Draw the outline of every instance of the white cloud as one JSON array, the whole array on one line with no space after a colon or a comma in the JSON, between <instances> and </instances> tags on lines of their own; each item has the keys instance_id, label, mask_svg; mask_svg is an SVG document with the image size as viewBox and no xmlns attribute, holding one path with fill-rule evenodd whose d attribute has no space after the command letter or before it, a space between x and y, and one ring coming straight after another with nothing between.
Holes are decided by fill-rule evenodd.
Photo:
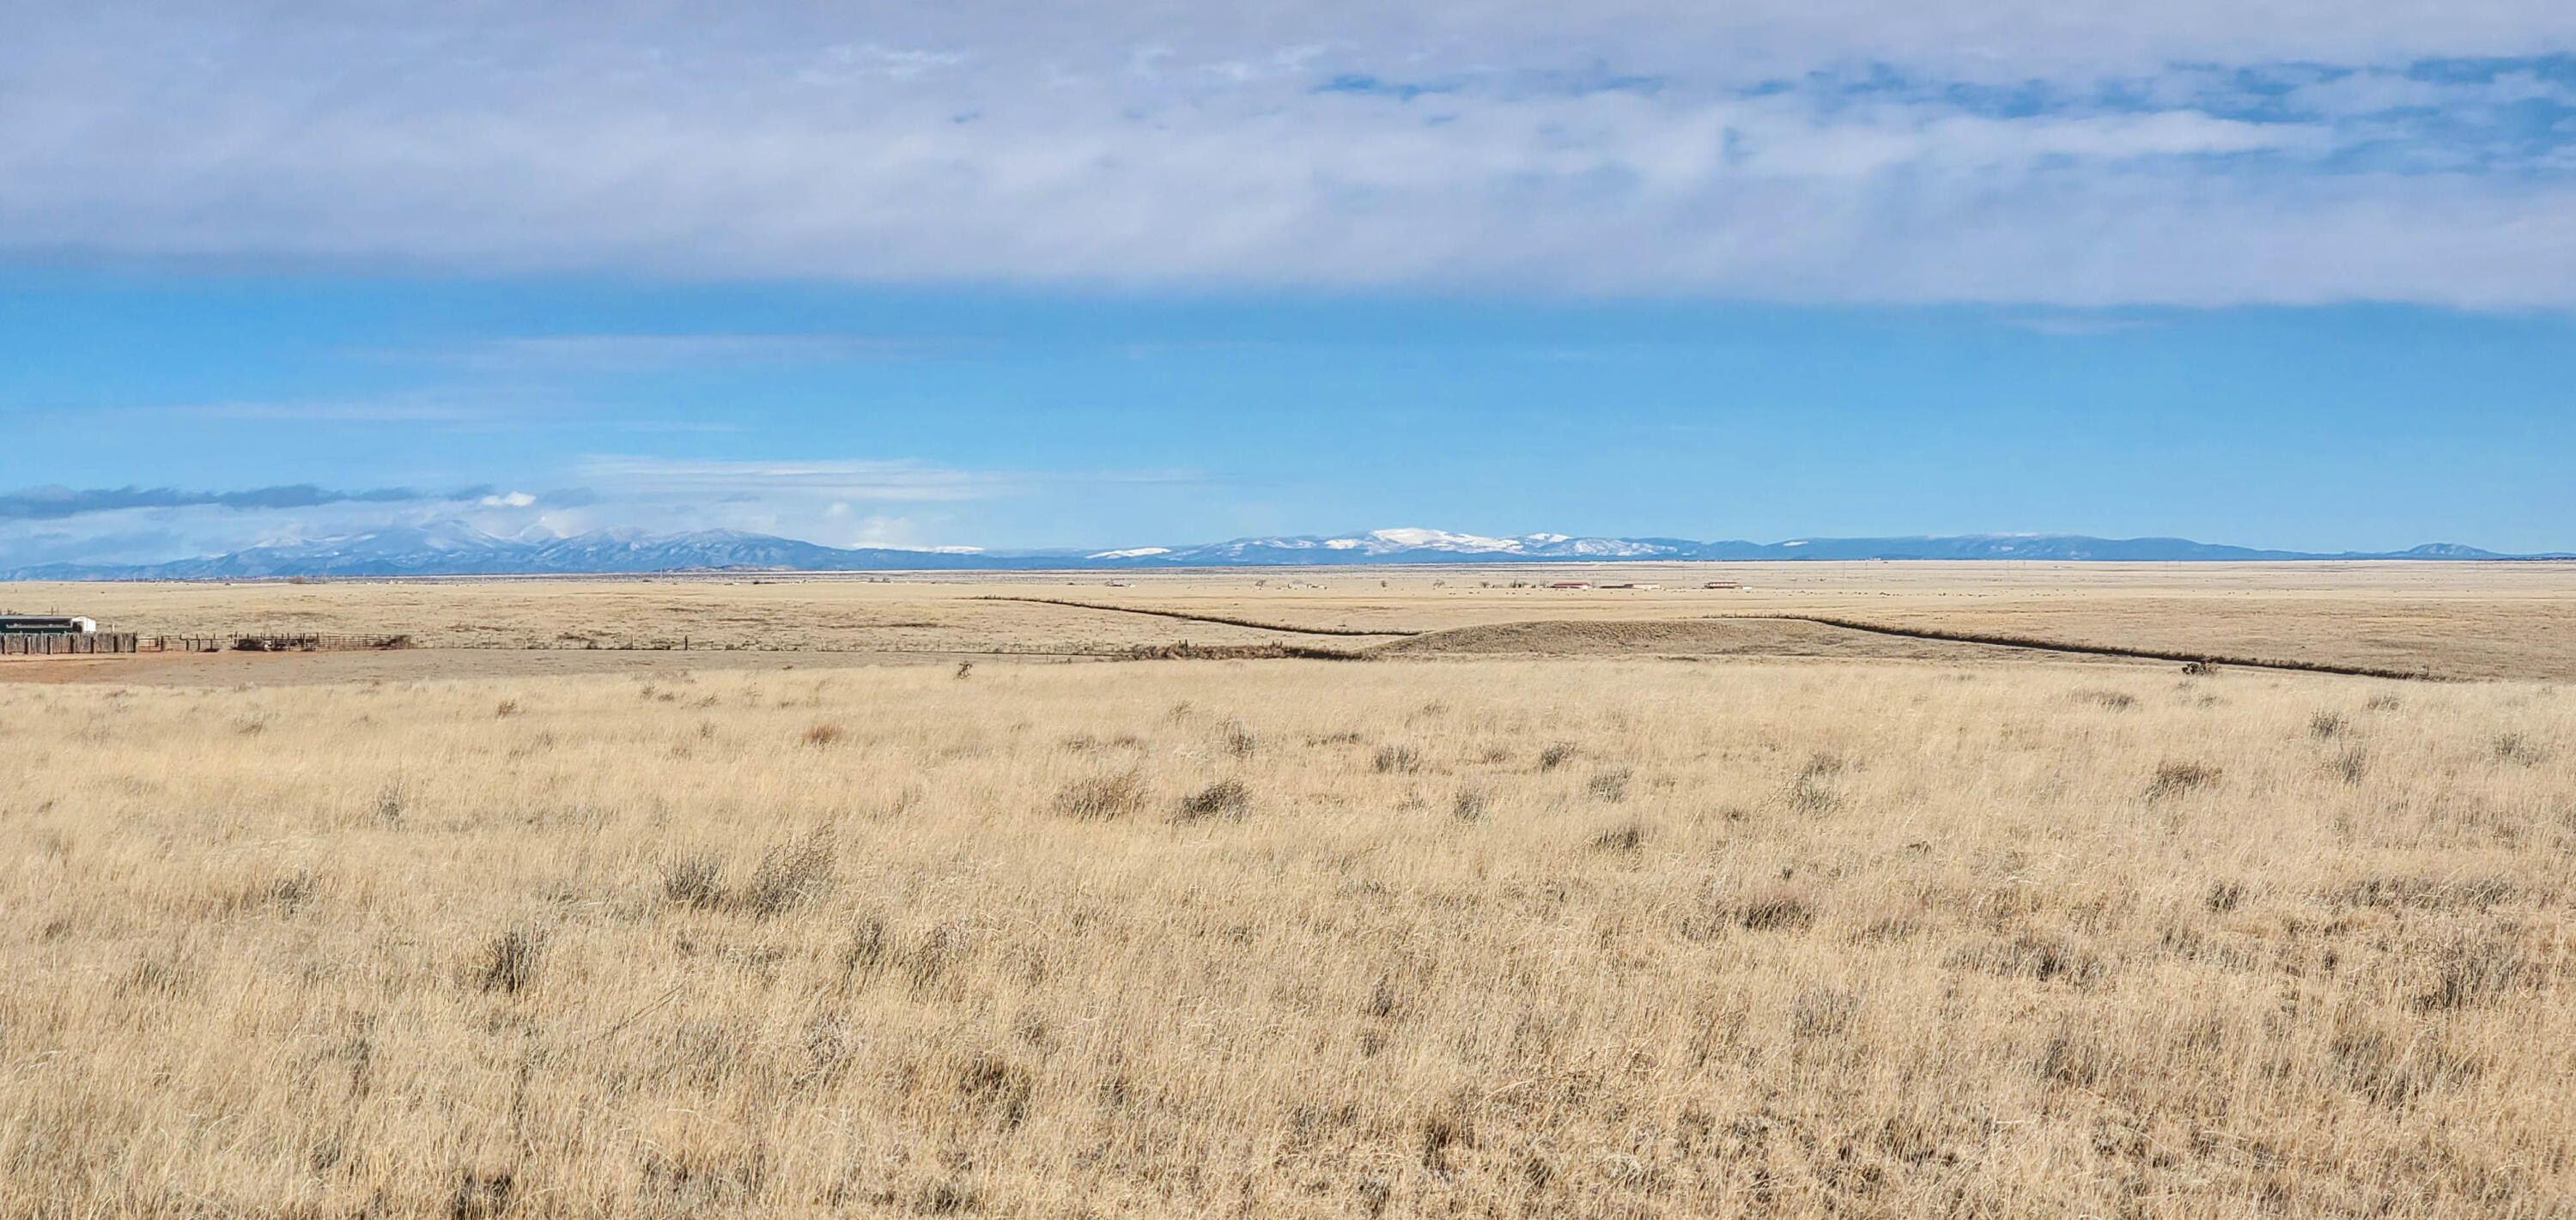
<instances>
[{"instance_id":1,"label":"white cloud","mask_svg":"<svg viewBox=\"0 0 2576 1220\"><path fill-rule=\"evenodd\" d=\"M2576 103L2576 76L2556 66L2411 73L2428 56L2542 57L2576 50L2576 7L2536 0L2226 2L1761 0L1718 8L1679 0L1269 0L1237 5L953 3L543 6L199 5L108 0L17 15L0 71L0 250L341 260L452 270L1177 284L1492 286L1825 299L2219 303L2372 297L2498 305L2575 303L2576 128L2545 116ZM483 355L526 363L813 358L774 345L687 354L642 337L600 336Z\"/></svg>"},{"instance_id":2,"label":"white cloud","mask_svg":"<svg viewBox=\"0 0 2576 1220\"><path fill-rule=\"evenodd\" d=\"M813 500L823 507L834 501L900 501L929 502L983 499L1018 492L1031 484L1029 476L952 469L908 461L850 460L769 461L599 457L585 460L577 469L581 479L611 496L700 498L708 500L786 498Z\"/></svg>"}]
</instances>

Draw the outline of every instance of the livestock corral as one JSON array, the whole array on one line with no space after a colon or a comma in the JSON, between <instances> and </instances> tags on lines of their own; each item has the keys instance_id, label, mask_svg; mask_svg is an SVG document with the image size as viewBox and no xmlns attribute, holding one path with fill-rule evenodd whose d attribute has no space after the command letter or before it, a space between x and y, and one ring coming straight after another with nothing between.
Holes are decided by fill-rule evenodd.
<instances>
[{"instance_id":1,"label":"livestock corral","mask_svg":"<svg viewBox=\"0 0 2576 1220\"><path fill-rule=\"evenodd\" d=\"M1 787L0 1215L2565 1216L2576 1194L2576 569L2546 565L1816 566L1591 569L1195 573L873 581L798 577L0 588L171 638L409 637L413 647L25 658L0 667L13 782Z\"/></svg>"}]
</instances>

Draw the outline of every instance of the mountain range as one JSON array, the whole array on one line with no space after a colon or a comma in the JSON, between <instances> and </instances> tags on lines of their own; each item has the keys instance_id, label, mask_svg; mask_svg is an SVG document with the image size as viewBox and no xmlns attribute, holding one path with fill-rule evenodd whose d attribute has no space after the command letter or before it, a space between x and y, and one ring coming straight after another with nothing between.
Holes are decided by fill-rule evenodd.
<instances>
[{"instance_id":1,"label":"mountain range","mask_svg":"<svg viewBox=\"0 0 2576 1220\"><path fill-rule=\"evenodd\" d=\"M659 535L612 530L567 537L507 538L452 524L396 528L313 541L256 547L218 556L139 565L50 564L5 572L7 579L244 579L329 576L408 576L621 573L709 570L867 571L872 570L1121 569L1186 567L1558 561L1951 559L1955 560L2160 561L2567 558L2571 556L2508 556L2456 544L2434 543L2399 552L2325 554L2210 544L2175 538L2106 539L2073 535L1975 535L1942 537L1814 538L1771 543L1650 538L1578 537L1547 533L1494 537L1417 528L1383 529L1348 535L1259 537L1195 546L1148 546L1098 551L838 548L774 536L728 531Z\"/></svg>"}]
</instances>

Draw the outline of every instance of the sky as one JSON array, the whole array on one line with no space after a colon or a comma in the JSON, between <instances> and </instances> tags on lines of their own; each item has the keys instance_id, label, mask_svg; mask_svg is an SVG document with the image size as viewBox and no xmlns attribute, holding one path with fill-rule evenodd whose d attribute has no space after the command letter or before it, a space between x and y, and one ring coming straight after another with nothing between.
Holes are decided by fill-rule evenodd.
<instances>
[{"instance_id":1,"label":"sky","mask_svg":"<svg viewBox=\"0 0 2576 1220\"><path fill-rule=\"evenodd\" d=\"M1701 539L2002 532L2162 535L2307 550L2390 550L2439 539L2510 551L2575 550L2576 7L2528 0L1779 2L1338 0L1262 3L177 3L99 0L12 13L0 84L0 564L142 562L405 525L460 525L506 535L742 528L840 545L1106 548L1395 526Z\"/></svg>"}]
</instances>

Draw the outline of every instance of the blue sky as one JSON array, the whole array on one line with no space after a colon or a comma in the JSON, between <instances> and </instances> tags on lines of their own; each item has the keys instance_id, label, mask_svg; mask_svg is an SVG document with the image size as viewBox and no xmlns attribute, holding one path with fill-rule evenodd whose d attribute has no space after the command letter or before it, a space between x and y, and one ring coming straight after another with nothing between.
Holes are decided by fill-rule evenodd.
<instances>
[{"instance_id":1,"label":"blue sky","mask_svg":"<svg viewBox=\"0 0 2576 1220\"><path fill-rule=\"evenodd\" d=\"M163 558L401 524L455 521L500 533L745 528L851 545L1117 546L1418 524L1475 531L1731 537L2010 531L2159 534L2308 549L2387 549L2440 538L2507 550L2576 549L2576 390L2576 13L2546 4L2089 3L1680 3L918 4L184 5L110 0L27 15L0 60L0 563Z\"/></svg>"}]
</instances>

